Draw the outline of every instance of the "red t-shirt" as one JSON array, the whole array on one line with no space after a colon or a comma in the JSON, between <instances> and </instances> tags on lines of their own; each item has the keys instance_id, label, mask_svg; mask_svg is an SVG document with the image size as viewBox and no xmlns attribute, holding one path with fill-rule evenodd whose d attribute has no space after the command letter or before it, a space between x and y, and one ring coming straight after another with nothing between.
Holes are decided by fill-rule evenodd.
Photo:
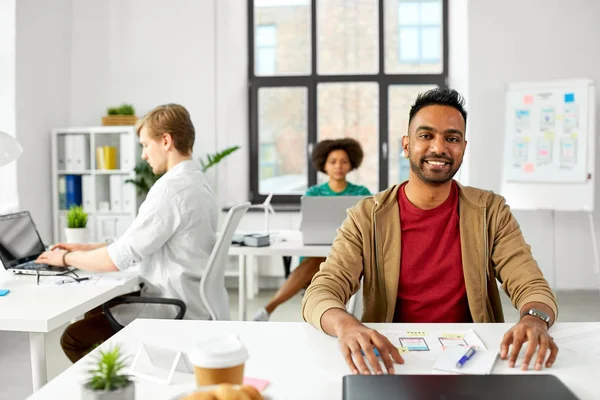
<instances>
[{"instance_id":1,"label":"red t-shirt","mask_svg":"<svg viewBox=\"0 0 600 400\"><path fill-rule=\"evenodd\" d=\"M454 182L448 199L438 207L430 210L422 210L413 205L406 196L403 183L398 192L398 202L400 210L401 234L401 261L397 300L394 318L394 322L427 323L459 323L472 321L468 304L462 264L458 207L458 187Z\"/></svg>"}]
</instances>

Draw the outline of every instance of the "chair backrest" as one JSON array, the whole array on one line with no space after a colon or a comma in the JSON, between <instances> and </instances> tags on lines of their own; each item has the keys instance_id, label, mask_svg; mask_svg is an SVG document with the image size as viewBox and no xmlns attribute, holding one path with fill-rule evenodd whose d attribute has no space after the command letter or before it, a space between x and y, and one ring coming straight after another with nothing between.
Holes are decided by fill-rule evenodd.
<instances>
[{"instance_id":1,"label":"chair backrest","mask_svg":"<svg viewBox=\"0 0 600 400\"><path fill-rule=\"evenodd\" d=\"M208 311L212 320L230 320L229 300L227 292L225 288L225 270L227 262L228 254L233 235L240 221L250 206L251 202L245 202L231 208L228 213L223 228L222 233L217 239L212 251L200 284L200 295L205 307Z\"/></svg>"},{"instance_id":2,"label":"chair backrest","mask_svg":"<svg viewBox=\"0 0 600 400\"><path fill-rule=\"evenodd\" d=\"M363 305L363 281L361 278L359 290L356 293L352 295L348 302L346 306L346 311L351 314L360 321L362 319Z\"/></svg>"}]
</instances>

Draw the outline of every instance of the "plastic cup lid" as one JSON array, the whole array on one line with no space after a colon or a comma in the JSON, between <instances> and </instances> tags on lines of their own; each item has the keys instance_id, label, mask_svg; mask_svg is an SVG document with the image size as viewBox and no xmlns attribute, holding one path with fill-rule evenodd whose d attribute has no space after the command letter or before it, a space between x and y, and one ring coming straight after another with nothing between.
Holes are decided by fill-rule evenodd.
<instances>
[{"instance_id":1,"label":"plastic cup lid","mask_svg":"<svg viewBox=\"0 0 600 400\"><path fill-rule=\"evenodd\" d=\"M190 354L190 361L196 366L202 368L227 368L237 366L246 362L249 357L248 351L236 335L229 335L224 337L210 339L199 344Z\"/></svg>"}]
</instances>

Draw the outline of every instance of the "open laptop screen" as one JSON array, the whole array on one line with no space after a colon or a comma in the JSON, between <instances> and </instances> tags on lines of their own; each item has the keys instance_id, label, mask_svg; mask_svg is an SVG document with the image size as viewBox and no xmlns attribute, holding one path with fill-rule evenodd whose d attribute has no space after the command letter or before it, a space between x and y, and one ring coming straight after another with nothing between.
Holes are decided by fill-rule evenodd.
<instances>
[{"instance_id":1,"label":"open laptop screen","mask_svg":"<svg viewBox=\"0 0 600 400\"><path fill-rule=\"evenodd\" d=\"M30 261L35 260L45 249L32 220L28 212L22 212L14 214L0 216L0 257L5 268L9 268Z\"/></svg>"}]
</instances>

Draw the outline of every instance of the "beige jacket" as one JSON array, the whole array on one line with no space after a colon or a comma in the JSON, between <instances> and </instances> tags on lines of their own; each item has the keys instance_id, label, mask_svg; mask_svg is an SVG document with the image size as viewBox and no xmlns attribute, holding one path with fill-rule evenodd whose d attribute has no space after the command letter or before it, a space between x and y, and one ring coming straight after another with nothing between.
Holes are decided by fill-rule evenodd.
<instances>
[{"instance_id":1,"label":"beige jacket","mask_svg":"<svg viewBox=\"0 0 600 400\"><path fill-rule=\"evenodd\" d=\"M303 319L322 330L321 317L330 308L344 308L351 296L359 290L360 279L364 277L362 322L392 322L395 310L401 257L400 250L401 235L399 209L397 196L400 185L395 186L363 200L348 211L348 216L340 228L329 255L312 281L303 298L302 307ZM529 246L525 241L518 225L503 197L492 192L459 185L459 206L461 250L466 289L471 315L474 322L503 322L504 318L496 278L502 283L502 287L517 309L530 302L541 302L550 307L557 317L557 305L554 295L532 255Z\"/></svg>"}]
</instances>

